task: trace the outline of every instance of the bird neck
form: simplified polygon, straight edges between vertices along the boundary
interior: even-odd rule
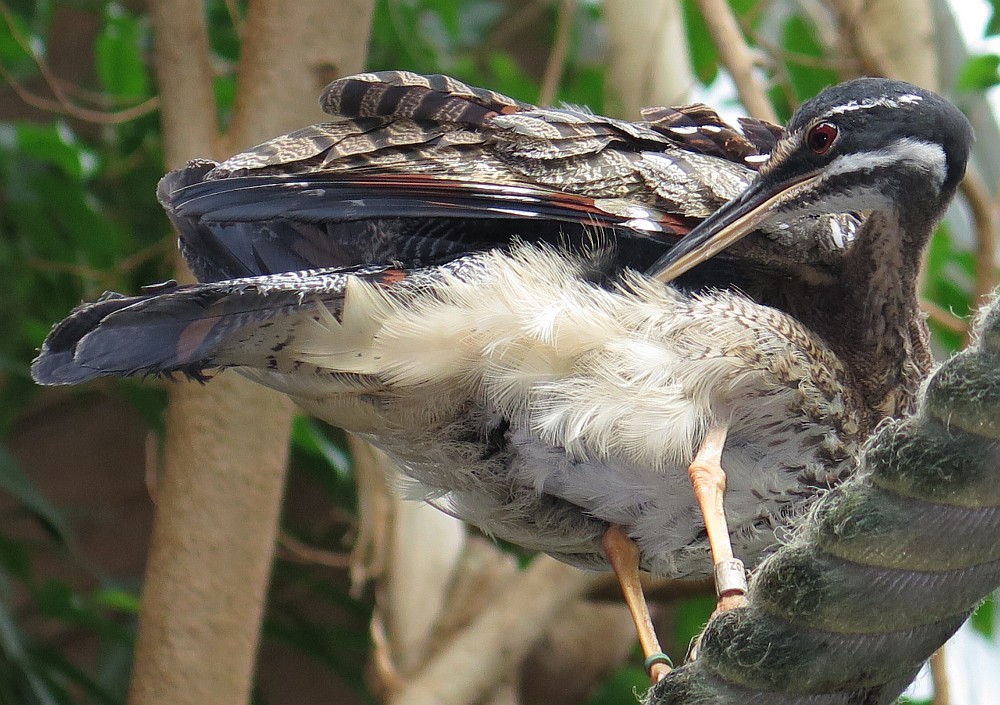
[[[912,410],[919,386],[930,371],[932,364],[928,330],[919,306],[917,284],[922,255],[932,231],[927,224],[936,222],[936,218],[902,220],[895,212],[876,212],[866,219],[858,232],[851,250],[845,256],[830,281],[811,287],[813,291],[803,299],[808,310],[793,313],[820,335],[845,363],[867,407],[875,417],[899,416]]]

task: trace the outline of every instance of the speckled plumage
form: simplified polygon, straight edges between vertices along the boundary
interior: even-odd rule
[[[858,474],[822,498],[791,540],[759,568],[751,584],[748,607],[719,615],[704,629],[698,659],[677,669],[650,691],[644,702],[652,705],[891,705],[914,679],[923,662],[953,635],[976,607],[1000,585],[1000,550],[996,538],[1000,522],[1000,330],[1000,305],[995,292],[976,325],[973,345],[941,366],[927,384],[911,417],[883,424],[864,446]]]
[[[858,292],[845,289],[844,273],[865,274],[862,255],[878,252],[870,277],[882,276],[885,252],[894,246],[893,214],[809,213],[768,221],[763,230],[668,288],[640,274],[715,208],[753,182],[768,148],[793,157],[798,131],[777,139],[771,126],[747,120],[742,135],[703,106],[648,111],[644,122],[628,123],[573,110],[542,110],[442,78],[393,72],[342,79],[328,89],[323,104],[342,113],[340,120],[291,133],[219,164],[202,160],[164,178],[158,193],[180,233],[181,249],[204,284],[83,306],[52,332],[33,370],[44,383],[74,383],[99,375],[184,373],[202,379],[214,367],[230,367],[292,396],[306,411],[367,437],[395,457],[423,497],[496,536],[587,567],[605,566],[600,540],[609,522],[623,525],[640,546],[642,566],[660,575],[701,578],[710,570],[703,525],[687,476],[687,466],[708,425],[722,421],[731,427],[722,461],[729,477],[726,510],[736,554],[752,566],[775,542],[775,534],[853,469],[858,445],[881,419],[909,409],[929,362],[912,284],[897,291],[862,282],[878,309],[858,304]]]
[[[614,266],[613,254],[596,247],[584,256],[524,245],[508,253],[485,253],[394,280],[378,268],[356,273],[309,272],[186,287],[151,298],[108,300],[118,311],[102,313],[101,326],[78,341],[73,354],[108,373],[139,373],[233,365],[258,382],[290,394],[308,413],[363,435],[388,452],[416,483],[410,491],[500,537],[590,568],[604,564],[599,541],[608,521],[628,526],[642,550],[644,568],[676,577],[704,577],[710,564],[698,514],[691,500],[686,468],[705,426],[721,416],[732,424],[724,462],[732,474],[729,512],[737,553],[752,561],[774,542],[774,530],[808,507],[810,498],[850,473],[854,453],[867,428],[836,357],[790,317],[726,291],[688,297],[635,274],[603,287],[587,279]],[[176,345],[146,369],[131,368],[134,351],[152,348],[165,332],[141,324],[156,319],[170,320]],[[127,348],[106,343],[124,336],[131,341]]]

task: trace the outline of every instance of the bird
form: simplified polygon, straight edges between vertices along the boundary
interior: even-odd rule
[[[283,136],[220,163],[199,159],[163,178],[157,194],[179,233],[180,249],[201,283],[182,286],[169,282],[132,297],[111,294],[75,310],[49,334],[32,369],[42,384],[79,383],[98,376],[182,375],[202,381],[226,366],[291,396],[308,413],[367,438],[392,456],[412,483],[408,491],[500,538],[587,568],[616,570],[655,681],[666,671],[638,584],[638,568],[674,578],[704,578],[712,564],[721,608],[741,605],[746,573],[820,494],[852,473],[860,444],[882,419],[909,411],[932,360],[915,290],[920,256],[963,175],[973,136],[959,109],[930,91],[888,79],[858,79],[827,89],[800,107],[784,130],[750,119],[733,128],[704,106],[652,109],[637,123],[602,117],[577,108],[542,109],[441,76],[382,71],[341,79],[328,86],[320,102],[337,119]]]

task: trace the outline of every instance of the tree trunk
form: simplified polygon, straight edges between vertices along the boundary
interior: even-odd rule
[[[167,410],[165,448],[157,495],[157,509],[141,610],[130,701],[134,705],[238,704],[248,702],[281,500],[292,407],[288,400],[229,372],[204,387],[185,383],[174,388]],[[202,3],[195,0],[151,0],[151,7],[168,168],[176,168],[194,156],[219,155],[219,144],[231,151],[316,120],[316,96],[332,72],[361,69],[373,10],[371,0],[338,3],[336,15],[329,4],[316,0],[261,0],[251,3],[240,69],[239,93],[232,131],[222,139],[217,133],[209,50]]]
[[[929,0],[833,0],[830,4],[838,16],[838,24],[842,31],[837,34],[839,40],[846,44],[843,50],[859,59],[864,73],[886,76],[914,83],[932,90],[940,90],[939,61],[932,8]],[[900,18],[905,18],[905,31],[900,31]]]
[[[623,117],[637,119],[642,107],[683,104],[694,82],[688,55],[687,43],[680,4],[673,0],[606,0],[602,7],[610,38],[609,68],[607,78],[609,92],[617,103],[615,112]]]

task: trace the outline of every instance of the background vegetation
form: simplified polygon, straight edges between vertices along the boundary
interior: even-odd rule
[[[6,0],[0,8],[0,366],[0,704],[123,703],[127,697],[145,557],[157,489],[168,387],[161,383],[104,382],[81,389],[39,389],[29,380],[29,362],[50,327],[81,300],[92,300],[106,290],[129,292],[173,276],[173,235],[154,198],[155,184],[165,168],[159,94],[152,53],[153,20],[142,3],[88,0]],[[387,613],[392,591],[381,586],[383,572],[348,552],[367,521],[359,516],[359,488],[345,437],[313,420],[298,417],[293,424],[288,490],[264,622],[260,664],[252,698],[258,703],[373,702],[398,688],[392,677],[407,678],[400,656],[389,666],[381,628],[369,629],[373,613]],[[607,17],[613,12],[646,13],[654,25],[664,4],[523,0],[378,0],[375,5],[367,67],[447,74],[532,102],[573,102],[606,114],[632,109],[607,65],[622,30]],[[857,73],[895,73],[897,69],[858,28],[860,3],[783,0],[732,0],[728,5],[738,18],[777,118],[784,121],[797,104],[831,83]],[[995,280],[992,232],[996,202],[989,164],[983,164],[963,192],[967,200],[932,243],[924,288],[942,355],[962,345],[965,316]],[[599,662],[572,672],[586,687],[545,689],[569,677],[536,653],[493,701],[634,703],[633,687],[643,687],[643,674],[623,634],[620,648],[601,650]],[[719,85],[721,56],[702,12],[713,3],[682,0],[679,27],[686,44],[669,65],[631,66],[632,75],[675,72],[684,90],[657,102],[684,102],[686,91],[726,95]],[[237,76],[250,9],[243,0],[205,1],[217,124],[229,124],[239,92]],[[936,75],[919,82],[940,87],[982,119],[984,93],[997,82],[1000,56],[990,53],[966,55],[944,41],[939,27]],[[712,598],[697,596],[665,603],[660,613],[673,653],[680,656],[711,610]],[[584,619],[608,633],[622,631],[619,605],[606,605],[606,585],[580,585],[594,611]],[[942,6],[940,2],[885,2],[916,16]],[[992,602],[975,616],[976,629],[993,639]],[[507,552],[509,565],[528,563],[532,557]],[[1000,32],[995,10],[984,35]],[[555,641],[594,640],[587,632]],[[475,542],[485,561],[501,560]]]

